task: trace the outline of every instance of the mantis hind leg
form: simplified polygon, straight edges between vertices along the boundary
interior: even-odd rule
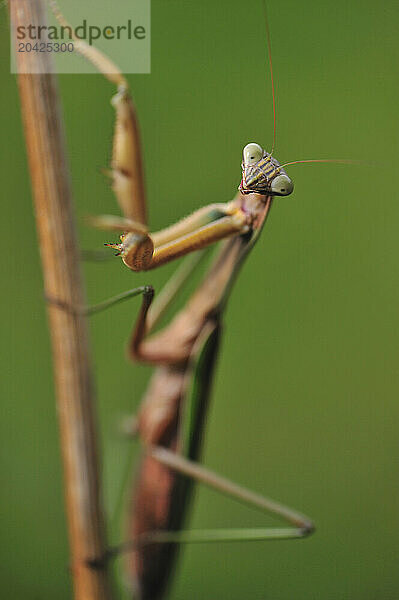
[[[314,523],[305,515],[274,500],[250,490],[179,454],[162,446],[147,446],[147,453],[158,462],[172,470],[214,489],[243,503],[247,504],[267,514],[271,514],[287,522],[292,527],[270,528],[224,528],[197,530],[157,530],[145,532],[139,537],[110,548],[108,552],[109,559],[122,553],[133,552],[144,546],[156,544],[174,544],[249,541],[284,540],[305,538],[315,531]]]
[[[156,555],[156,548],[169,547],[165,560],[169,560],[173,554],[172,548],[177,545],[191,543],[206,543],[244,541],[258,541],[299,539],[307,537],[315,531],[315,526],[309,518],[295,510],[282,504],[239,485],[219,475],[194,461],[185,458],[179,454],[162,446],[147,446],[147,454],[157,462],[186,478],[191,478],[239,501],[249,505],[265,513],[272,514],[287,522],[290,526],[278,528],[225,528],[194,530],[177,529],[165,530],[161,529],[145,531],[135,538],[109,548],[107,552],[106,558],[111,559],[125,553],[149,552]],[[166,585],[164,581],[161,585],[162,589]]]
[[[292,527],[286,528],[236,529],[220,529],[204,531],[156,532],[149,534],[151,541],[185,543],[191,542],[257,540],[303,538],[314,532],[315,528],[314,524],[308,517],[297,511],[271,499],[241,486],[194,461],[188,459],[164,447],[154,446],[146,449],[151,456],[164,465],[180,473],[184,476],[189,477],[239,501],[249,505],[265,513],[272,514],[292,525]]]

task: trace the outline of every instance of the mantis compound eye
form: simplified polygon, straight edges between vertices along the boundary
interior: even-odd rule
[[[263,156],[264,152],[263,148],[257,143],[249,143],[244,147],[243,152],[243,160],[245,165],[253,165],[257,163]]]
[[[294,186],[292,180],[286,175],[281,174],[274,178],[271,183],[271,190],[273,194],[285,196],[291,194],[293,190]]]

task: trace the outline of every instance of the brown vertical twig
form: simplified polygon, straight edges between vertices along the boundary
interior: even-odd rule
[[[49,303],[48,310],[52,344],[54,369],[65,483],[65,491],[71,554],[71,565],[76,600],[104,600],[110,597],[105,561],[105,531],[100,498],[99,469],[95,423],[93,406],[94,398],[85,319],[81,316],[69,313]],[[18,79],[27,149],[33,192],[46,295],[58,299],[67,304],[81,306],[84,302],[79,266],[69,178],[61,121],[60,106],[55,76],[51,72],[50,57],[46,52],[17,53]],[[20,25],[43,24],[44,7],[41,0],[10,0],[11,25],[14,30]]]

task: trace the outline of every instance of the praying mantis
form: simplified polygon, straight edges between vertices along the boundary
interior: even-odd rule
[[[122,546],[110,550],[110,555],[126,550],[132,583],[139,597],[145,599],[162,598],[165,592],[180,544],[192,542],[304,538],[315,530],[312,521],[297,511],[233,483],[198,464],[202,438],[222,327],[224,309],[239,271],[262,232],[275,198],[287,196],[293,192],[293,184],[285,169],[274,157],[275,127],[272,151],[268,152],[255,142],[247,144],[242,153],[241,182],[233,200],[209,204],[173,225],[154,233],[149,231],[146,214],[146,197],[137,116],[127,81],[112,62],[95,48],[76,39],[76,49],[116,86],[117,91],[112,100],[116,115],[110,175],[114,192],[123,216],[102,215],[92,220],[100,228],[121,232],[120,241],[105,244],[116,250],[124,265],[134,272],[148,271],[186,255],[185,261],[154,301],[154,291],[150,285],[135,288],[89,309],[89,314],[134,296],[142,295],[142,304],[128,346],[128,355],[133,360],[153,365],[155,370],[135,422],[134,432],[143,443],[143,454],[129,511],[129,531]],[[238,529],[199,531],[182,529],[194,481],[201,482],[267,513],[272,513],[290,524],[285,528]],[[218,242],[219,247],[199,286],[165,329],[152,333],[160,319],[173,302],[208,247]],[[272,73],[273,102],[274,106],[274,86]]]
[[[143,189],[142,171],[136,181],[131,177],[119,188],[119,180],[127,170],[136,142],[132,134],[137,128],[130,96],[122,81],[113,102],[116,109],[116,126],[112,167],[114,189],[125,216],[119,217],[104,216],[94,219],[97,226],[124,231],[118,243],[106,244],[116,249],[124,264],[133,271],[149,270],[195,250],[199,251],[216,242],[222,243],[202,282],[184,307],[166,328],[149,337],[164,310],[172,301],[194,265],[190,256],[159,296],[157,303],[152,304],[154,292],[151,287],[137,288],[127,294],[143,294],[142,306],[128,346],[130,359],[154,365],[156,369],[137,416],[136,432],[144,444],[144,453],[135,486],[130,515],[128,542],[123,546],[133,551],[129,562],[133,585],[140,598],[161,598],[167,586],[179,543],[246,539],[251,540],[300,538],[308,535],[315,529],[310,519],[295,511],[267,498],[249,491],[196,464],[199,453],[221,330],[223,313],[234,279],[261,232],[275,196],[286,196],[293,191],[293,183],[279,163],[256,143],[248,144],[243,150],[242,178],[238,193],[232,201],[210,205],[166,229],[152,234],[148,233],[144,219],[144,203],[128,205],[127,187]],[[194,479],[200,481],[220,491],[288,521],[291,527],[283,529],[193,531],[181,530]]]

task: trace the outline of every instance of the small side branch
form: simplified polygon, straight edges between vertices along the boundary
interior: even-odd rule
[[[94,398],[85,318],[81,315],[68,313],[48,304],[48,311],[52,342],[55,380],[65,482],[65,491],[75,598],[79,600],[108,600],[110,596],[106,567],[100,558],[106,555],[105,531],[100,498],[99,468],[94,411]],[[84,300],[79,269],[79,255],[76,241],[70,187],[61,121],[60,106],[55,76],[51,73],[50,56],[45,52],[17,53],[18,79],[26,141],[33,192],[46,295],[58,298],[70,305],[84,305]],[[42,0],[10,0],[11,27],[43,24],[44,7]],[[102,564],[101,568],[92,568],[93,563]],[[26,61],[30,61],[28,70]]]

